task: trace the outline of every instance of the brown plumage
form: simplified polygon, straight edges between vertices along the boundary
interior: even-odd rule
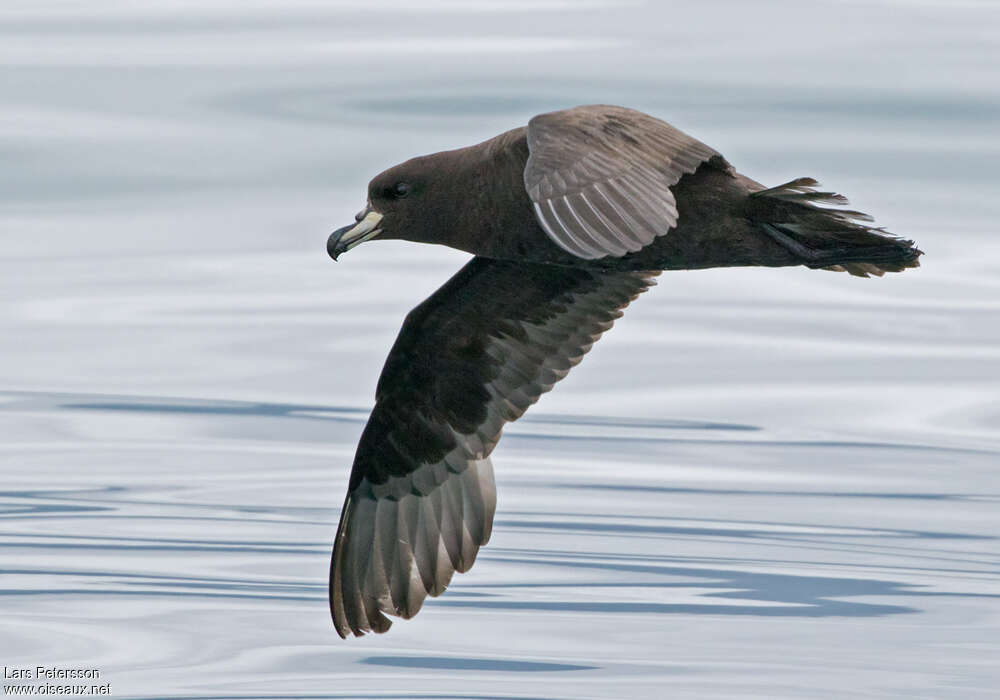
[[[367,205],[352,224],[331,234],[327,249],[333,258],[366,240],[394,238],[447,245],[476,255],[471,262],[408,315],[380,376],[374,408],[359,444],[335,542],[330,578],[331,612],[340,636],[388,630],[388,615],[412,617],[427,597],[442,594],[455,571],[465,572],[490,536],[496,499],[490,456],[505,423],[514,420],[570,370],[661,270],[738,266],[809,266],[866,276],[918,266],[919,249],[868,224],[869,216],[837,207],[847,203],[840,195],[815,190],[816,181],[804,177],[769,189],[735,171],[719,153],[654,117],[620,107],[589,106],[541,115],[521,127],[471,147],[415,158],[383,172],[370,182]]]

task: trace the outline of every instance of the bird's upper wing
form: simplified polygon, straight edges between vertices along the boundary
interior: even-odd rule
[[[732,168],[718,152],[668,124],[643,113],[621,107],[594,105],[543,114],[531,119],[526,132],[530,154],[524,172],[524,182],[540,224],[554,242],[576,256],[587,259],[619,257],[641,249],[674,227],[679,217],[671,188],[685,174],[693,172],[706,161],[728,172]]]
[[[376,393],[376,403],[360,440],[335,541],[330,574],[330,602],[335,627],[342,637],[389,629],[387,614],[409,618],[419,610],[426,596],[442,594],[455,571],[465,572],[490,536],[496,499],[490,455],[506,422],[515,420],[576,364],[631,300],[654,283],[655,272],[612,272],[476,258],[408,315],[383,368]]]

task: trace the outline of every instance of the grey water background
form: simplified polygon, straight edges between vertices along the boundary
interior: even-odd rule
[[[376,2],[157,0],[145,3],[5,2],[0,19],[0,664],[98,668],[117,697],[446,698],[990,698],[1000,695],[1000,255],[997,159],[1000,154],[1000,13],[995,2],[882,1],[626,3],[592,1]],[[722,151],[737,168],[768,184],[812,174],[927,252],[922,269],[870,280],[804,269],[729,269],[665,274],[568,378],[509,430],[494,456],[499,492],[496,529],[473,570],[386,635],[341,642],[328,620],[325,585],[329,553],[351,461],[383,360],[407,311],[459,269],[467,255],[395,241],[366,244],[333,264],[323,251],[326,235],[361,208],[370,176],[412,155],[470,144],[522,123],[538,112],[594,101],[629,105],[665,118]]]

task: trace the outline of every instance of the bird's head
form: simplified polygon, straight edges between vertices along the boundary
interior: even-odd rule
[[[424,243],[441,244],[478,255],[491,253],[491,246],[540,235],[523,182],[524,169],[528,154],[523,127],[509,131],[480,144],[414,158],[385,170],[369,182],[367,206],[356,215],[356,223],[335,230],[328,239],[328,253],[334,258],[367,240],[380,239],[399,239]]]
[[[440,159],[433,165],[426,156],[412,159],[386,170],[372,179],[368,187],[367,206],[355,216],[355,223],[339,228],[330,235],[327,246],[328,254],[336,260],[339,255],[366,241],[374,239],[401,239],[433,243],[440,242],[440,232],[455,223],[448,221],[447,213],[441,209],[441,203],[449,200],[438,191],[446,175],[442,172]]]

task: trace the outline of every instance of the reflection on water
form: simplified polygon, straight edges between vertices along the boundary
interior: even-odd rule
[[[1000,344],[996,180],[998,93],[993,4],[916,2],[718,3],[503,2],[157,2],[135,5],[12,5],[0,11],[0,469],[0,653],[6,666],[98,667],[118,697],[255,698],[473,698],[992,697],[998,684]],[[394,242],[365,245],[334,266],[324,255],[325,235],[359,209],[369,177],[408,156],[478,142],[546,110],[595,101],[631,105],[665,117],[723,151],[738,168],[767,183],[813,174],[928,252],[921,269],[875,281],[806,270],[720,270],[665,275],[557,390],[506,432],[495,458],[500,499],[494,536],[471,571],[386,636],[340,642],[325,609],[328,556],[350,465],[383,360],[406,312],[458,269],[466,255]]]

